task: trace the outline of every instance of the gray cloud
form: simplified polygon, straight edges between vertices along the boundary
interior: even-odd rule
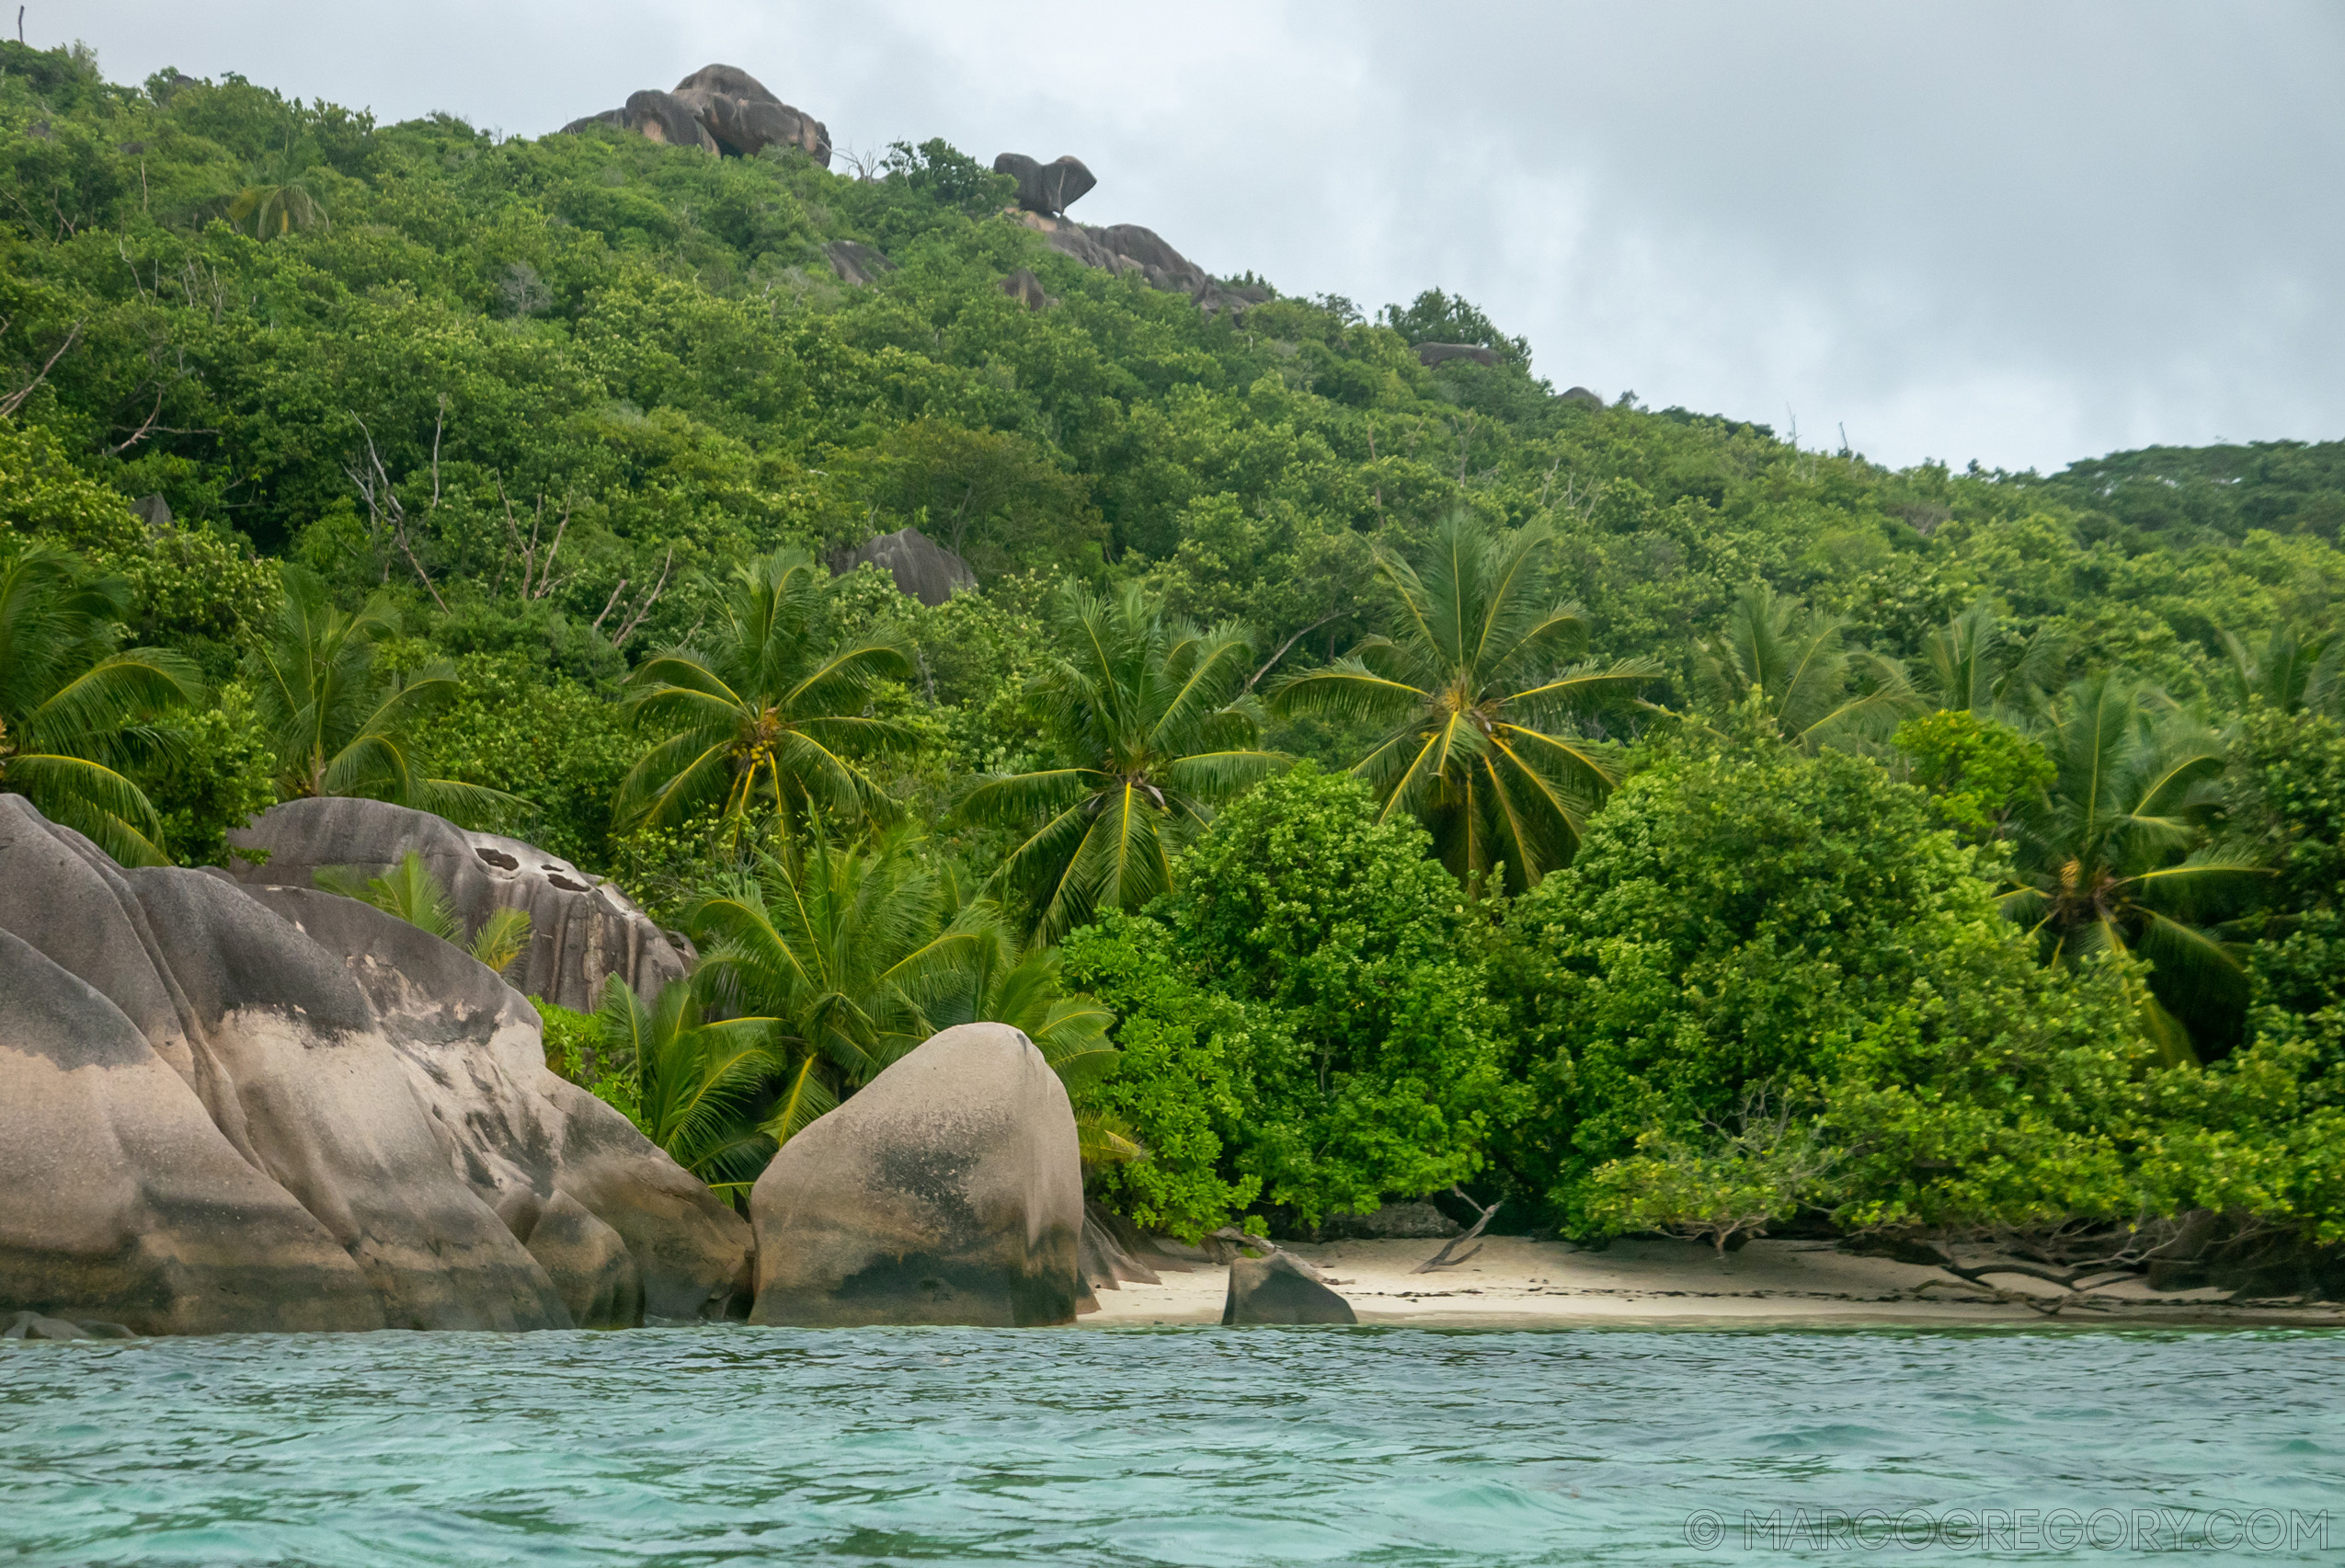
[[[1804,444],[1850,442],[1882,459],[2040,466],[2145,442],[2345,435],[2345,13],[2328,4],[2041,4],[1195,5],[1150,16],[1045,0],[991,8],[888,0],[851,6],[703,0],[371,6],[94,2],[28,14],[32,42],[86,37],[118,80],[173,64],[406,116],[441,110],[516,134],[536,134],[719,58],[746,66],[859,149],[940,134],[971,152],[1078,153],[1102,177],[1081,216],[1148,223],[1216,271],[1258,270],[1289,292],[1341,292],[1371,306],[1437,285],[1468,294],[1531,342],[1542,374],[1784,426],[1793,409]]]

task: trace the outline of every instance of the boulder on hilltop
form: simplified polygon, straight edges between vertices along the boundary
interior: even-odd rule
[[[748,1227],[618,1114],[546,1070],[536,1014],[524,999],[459,949],[360,902],[305,889],[246,888],[217,871],[120,868],[78,834],[49,822],[18,795],[0,797],[0,1310],[152,1333],[623,1326],[648,1310],[675,1317],[725,1315],[748,1282]]]
[[[784,1144],[752,1190],[750,1207],[757,1236],[758,1284],[752,1322],[807,1326],[906,1323],[1028,1326],[1071,1322],[1088,1295],[1078,1262],[1084,1215],[1077,1128],[1066,1091],[1041,1054],[1020,1030],[994,1023],[947,1028],[887,1068],[842,1104]]]
[[[671,92],[646,89],[631,95],[623,108],[585,117],[563,126],[562,133],[578,133],[599,124],[612,124],[666,144],[691,146],[734,156],[754,156],[770,145],[797,146],[827,168],[833,150],[825,124],[784,102],[739,67],[715,63],[687,75]]]
[[[1063,155],[1045,165],[1024,154],[1005,153],[999,155],[991,165],[994,172],[1010,176],[1017,182],[1015,202],[1020,209],[1047,216],[1057,216],[1096,186],[1096,178],[1082,162],[1070,155]]]
[[[281,803],[229,834],[233,874],[240,882],[308,888],[321,869],[348,868],[368,877],[385,875],[411,852],[418,855],[447,892],[466,933],[476,933],[499,908],[523,910],[532,920],[528,948],[507,971],[519,990],[575,1012],[590,1012],[598,1005],[606,980],[615,974],[646,997],[685,974],[690,957],[614,886],[520,840],[463,830],[435,815],[387,803],[353,797],[315,797]]]
[[[702,67],[678,83],[671,95],[692,109],[720,151],[737,156],[752,157],[770,145],[795,146],[828,168],[832,149],[826,125],[781,100],[749,74],[736,66],[715,63]]]

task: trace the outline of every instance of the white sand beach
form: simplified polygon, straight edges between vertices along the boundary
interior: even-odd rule
[[[1600,1252],[1516,1237],[1496,1237],[1463,1264],[1426,1275],[1411,1272],[1440,1247],[1428,1241],[1361,1241],[1287,1246],[1286,1251],[1322,1270],[1365,1323],[1465,1328],[1867,1326],[2225,1325],[2345,1326],[2345,1305],[2236,1301],[2218,1288],[2157,1294],[2134,1279],[2095,1291],[2050,1315],[2019,1297],[2051,1305],[2065,1293],[2051,1284],[2017,1276],[1993,1276],[1989,1283],[2014,1299],[1929,1267],[1842,1253],[1828,1242],[1760,1240],[1721,1259],[1707,1243],[1649,1239],[1619,1241]],[[1096,1291],[1102,1309],[1080,1319],[1087,1328],[1219,1322],[1229,1270],[1200,1261],[1184,1273],[1162,1272],[1161,1285],[1130,1283]]]

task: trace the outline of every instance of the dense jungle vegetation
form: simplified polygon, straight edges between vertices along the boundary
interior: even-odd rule
[[[1070,261],[1001,214],[1008,183],[943,142],[900,146],[874,177],[668,147],[612,130],[504,142],[445,117],[393,126],[229,78],[109,85],[87,54],[0,48],[0,781],[131,863],[220,863],[227,829],[280,798],[377,795],[528,838],[619,884],[706,956],[692,986],[547,1021],[551,1052],[712,1182],[745,1182],[793,1131],[943,1023],[992,1017],[1024,1026],[1062,1070],[1081,1112],[1094,1190],[1144,1221],[1189,1235],[1235,1221],[1296,1233],[1387,1200],[1463,1190],[1522,1225],[1585,1237],[1662,1228],[1721,1242],[1789,1223],[1883,1237],[2114,1237],[2139,1252],[2201,1210],[2242,1236],[2345,1242],[2344,441],[2123,452],[2040,477],[1799,450],[1762,424],[1557,391],[1477,308],[1436,292],[1370,316],[1343,298],[1278,298],[1235,315]],[[931,609],[869,567],[833,579],[826,553],[911,525],[967,557],[979,587]],[[895,269],[851,288],[823,260],[832,240],[875,246]],[[1420,364],[1421,341],[1481,343],[1498,359]],[[1000,285],[1024,267],[1053,298],[1035,310]]]

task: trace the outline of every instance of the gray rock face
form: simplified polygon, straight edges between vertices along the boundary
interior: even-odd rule
[[[750,1197],[759,1263],[754,1322],[814,1326],[909,1323],[1028,1326],[1072,1322],[1085,1292],[1077,1260],[1083,1212],[1076,1128],[1065,1090],[1029,1040],[1009,1025],[976,1023],[944,1030],[881,1072],[867,1086],[785,1144],[757,1183]]]
[[[1017,181],[1016,204],[1023,210],[1050,216],[1061,215],[1068,207],[1095,187],[1097,181],[1086,166],[1071,155],[1063,155],[1046,165],[1023,154],[1002,153],[993,161],[993,172],[1009,175]]]
[[[1333,1290],[1309,1276],[1293,1258],[1282,1253],[1262,1259],[1240,1259],[1231,1265],[1223,1321],[1225,1326],[1265,1324],[1354,1324],[1358,1321],[1349,1303]]]
[[[1161,1278],[1127,1241],[1115,1217],[1095,1203],[1087,1200],[1079,1247],[1079,1264],[1085,1281],[1094,1288],[1118,1289],[1124,1282],[1159,1284]]]
[[[1426,342],[1417,345],[1417,352],[1421,364],[1430,367],[1451,360],[1465,359],[1482,365],[1494,366],[1500,362],[1500,356],[1493,350],[1478,345]]]
[[[68,1321],[47,1317],[29,1311],[18,1311],[9,1322],[5,1330],[0,1330],[0,1339],[61,1341],[85,1340],[96,1337],[80,1326]]]
[[[717,151],[716,143],[702,124],[693,106],[669,93],[645,89],[630,95],[617,122],[654,142],[678,146],[697,146],[711,152]]]
[[[1598,408],[1605,406],[1604,402],[1600,395],[1583,386],[1576,385],[1559,395],[1561,401]]]
[[[824,247],[825,257],[836,275],[843,281],[855,286],[869,285],[884,273],[897,269],[895,263],[875,248],[859,242],[835,240]]]
[[[933,608],[946,602],[954,592],[972,589],[978,585],[975,574],[962,557],[928,538],[921,531],[909,526],[893,533],[878,536],[855,548],[832,553],[828,561],[832,576],[841,576],[866,563],[877,565],[891,573],[898,590]]]
[[[1039,278],[1029,269],[1020,268],[1002,278],[999,285],[1004,293],[1022,302],[1029,310],[1039,311],[1055,303],[1047,292]]]
[[[828,168],[833,148],[824,123],[783,102],[744,70],[726,64],[710,64],[683,78],[671,92],[673,97],[690,108],[720,152],[748,158],[772,145],[795,146]]]
[[[686,956],[616,888],[521,841],[465,830],[430,814],[377,801],[323,797],[282,803],[228,835],[233,850],[266,850],[266,864],[234,860],[232,874],[246,884],[308,887],[319,869],[349,866],[367,876],[382,876],[412,852],[418,853],[447,889],[467,932],[475,934],[497,909],[526,910],[532,921],[529,948],[507,973],[520,990],[574,1011],[592,1011],[612,973],[647,997],[687,972]]]
[[[140,1333],[413,1328],[530,1329],[589,1321],[633,1321],[623,1278],[631,1270],[643,1299],[722,1311],[745,1278],[748,1228],[616,1114],[544,1070],[533,1013],[519,996],[460,951],[359,902],[309,891],[248,891],[218,873],[121,869],[72,831],[51,825],[17,795],[0,801],[0,1310],[122,1325]],[[580,1251],[595,1225],[617,1237],[624,1265]],[[516,1228],[552,1215],[548,1266]]]
[[[1339,1214],[1328,1216],[1318,1230],[1321,1236],[1332,1239],[1436,1239],[1460,1236],[1462,1229],[1430,1202],[1420,1200],[1386,1204],[1367,1214]]]
[[[257,887],[249,893],[329,954],[337,954],[395,1044],[412,1091],[434,1121],[463,1181],[546,1270],[578,1326],[622,1326],[646,1314],[672,1319],[718,1318],[746,1309],[749,1286],[747,1224],[647,1140],[616,1110],[544,1068],[539,1018],[524,998],[461,950],[356,900],[307,888]]]
[[[1064,218],[1022,211],[1015,214],[1019,222],[1041,234],[1050,247],[1086,266],[1119,273],[1136,272],[1154,289],[1187,293],[1207,314],[1227,310],[1240,313],[1272,297],[1267,288],[1234,285],[1214,279],[1150,230],[1131,223],[1092,228]]]

